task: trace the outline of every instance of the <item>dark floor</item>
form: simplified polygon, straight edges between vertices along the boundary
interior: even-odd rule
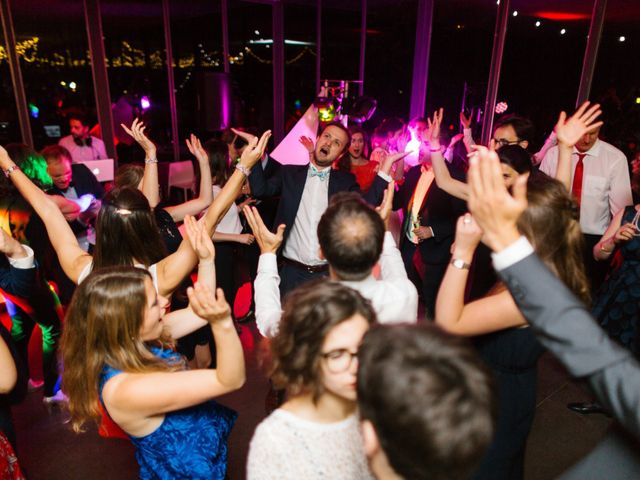
[[[88,428],[84,434],[74,434],[66,422],[67,415],[59,409],[48,411],[41,402],[42,392],[38,391],[30,394],[24,403],[13,410],[18,439],[18,455],[22,466],[30,480],[70,480],[79,479],[104,480],[108,479],[121,480],[137,478],[137,466],[130,443],[126,440],[104,439],[98,436],[95,428]],[[603,415],[581,416],[566,409],[566,402],[588,400],[589,396],[579,384],[570,380],[564,370],[554,358],[547,354],[541,359],[539,371],[538,404],[533,429],[528,442],[525,480],[544,480],[554,478],[590,450],[604,434],[611,421]],[[253,324],[243,327],[241,338],[245,348],[247,364],[247,382],[240,391],[220,398],[221,402],[239,411],[239,417],[230,437],[229,476],[232,480],[245,478],[245,464],[248,445],[255,427],[264,416],[264,401],[268,385],[266,378],[261,372],[257,360],[261,338]],[[39,335],[32,339],[32,345],[37,345]]]

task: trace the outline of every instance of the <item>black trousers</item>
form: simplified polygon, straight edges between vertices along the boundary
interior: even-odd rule
[[[583,255],[586,273],[590,286],[590,290],[592,297],[596,294],[604,282],[605,279],[610,267],[610,260],[600,261],[596,261],[593,255],[593,248],[601,240],[601,235],[583,234],[585,248]]]
[[[286,295],[297,287],[309,281],[319,278],[328,277],[328,271],[324,272],[312,272],[289,263],[284,263],[280,266],[279,273],[281,278],[280,289],[280,293],[281,299],[284,299]]]

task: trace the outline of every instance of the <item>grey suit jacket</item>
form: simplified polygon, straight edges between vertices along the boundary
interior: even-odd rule
[[[536,255],[532,254],[498,273],[509,289],[518,306],[544,346],[562,362],[572,375],[586,380],[600,403],[607,407],[615,418],[631,435],[633,439],[623,439],[615,433],[615,440],[607,439],[601,447],[621,443],[628,446],[640,440],[640,365],[631,352],[612,341],[596,322],[584,305],[543,263]],[[635,446],[626,450],[606,448],[610,453],[604,456],[598,448],[589,457],[598,464],[598,458],[603,459],[610,465],[618,465],[625,473],[614,478],[640,478],[628,475],[640,473],[640,452]],[[578,466],[585,467],[586,458]],[[562,478],[581,478],[577,475]]]

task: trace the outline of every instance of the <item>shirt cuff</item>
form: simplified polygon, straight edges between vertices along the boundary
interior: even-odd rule
[[[17,259],[13,259],[8,257],[7,258],[11,266],[18,269],[27,269],[34,268],[35,264],[34,252],[32,248],[26,245],[21,246],[27,251],[27,257]]]
[[[392,177],[389,175],[379,170],[378,175],[388,183],[389,183],[392,181]]]
[[[268,273],[275,272],[277,273],[278,269],[277,264],[277,258],[276,254],[272,253],[264,253],[260,255],[258,265],[258,272]]]
[[[534,253],[534,249],[528,240],[523,235],[519,239],[498,253],[492,253],[491,258],[492,256],[493,265],[496,271],[500,271],[505,269]]]

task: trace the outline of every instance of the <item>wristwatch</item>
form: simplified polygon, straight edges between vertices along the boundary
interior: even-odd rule
[[[452,258],[450,262],[451,265],[456,268],[462,270],[464,269],[469,270],[471,266],[470,262],[469,264],[464,261],[465,260]]]

